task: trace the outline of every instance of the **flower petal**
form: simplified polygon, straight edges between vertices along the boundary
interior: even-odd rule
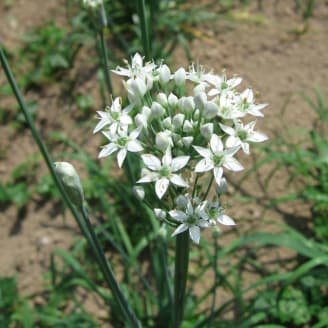
[[[223,168],[221,167],[214,167],[213,173],[214,171],[214,177],[217,184],[218,185],[220,185],[223,174]]]
[[[158,180],[157,180],[155,184],[155,189],[156,195],[157,195],[159,199],[161,199],[167,190],[169,185],[169,180],[166,178],[162,178]]]
[[[169,210],[169,215],[175,220],[179,222],[183,222],[187,220],[187,216],[183,211],[177,210],[171,210],[170,212]]]
[[[249,134],[248,141],[255,142],[262,142],[268,139],[268,138],[265,134],[258,132],[253,131],[253,132]]]
[[[143,150],[143,148],[140,143],[139,141],[135,140],[132,140],[128,141],[128,142],[126,146],[128,151],[133,152],[138,152]]]
[[[215,155],[223,151],[223,144],[221,140],[221,138],[214,134],[213,134],[210,140],[210,145],[211,149]]]
[[[118,167],[119,166],[121,168],[125,159],[127,154],[127,150],[124,148],[120,150],[117,154]]]
[[[226,147],[230,148],[235,147],[236,147],[240,146],[241,142],[240,139],[234,136],[229,136],[226,141]]]
[[[191,239],[197,244],[199,244],[200,238],[200,228],[198,226],[194,225],[189,228],[189,234]]]
[[[226,157],[226,159],[223,165],[226,168],[232,171],[240,171],[244,169],[244,168],[235,158],[231,157]]]
[[[151,154],[145,154],[141,156],[144,163],[148,168],[154,171],[158,171],[161,167],[161,163],[159,159],[155,156]]]
[[[98,156],[98,158],[102,158],[110,155],[116,151],[117,149],[118,151],[118,146],[116,144],[112,143],[109,144],[105,146],[104,147],[100,152]]]
[[[208,158],[203,158],[205,159],[200,160],[197,164],[195,168],[195,172],[205,172],[210,170],[214,167],[213,162],[212,160]]]
[[[179,225],[175,231],[173,232],[172,236],[176,236],[176,235],[185,231],[189,228],[187,224],[183,223],[184,224]]]
[[[187,187],[189,186],[187,182],[185,182],[183,178],[180,176],[176,174],[174,174],[170,177],[170,181],[174,184],[181,187]]]
[[[181,169],[185,166],[186,166],[190,158],[190,156],[180,156],[173,159],[171,165],[171,171],[174,172],[175,172]]]
[[[212,154],[210,150],[206,148],[197,146],[193,146],[193,147],[202,157],[207,158],[211,157]]]
[[[220,123],[219,125],[222,130],[226,133],[231,136],[235,135],[235,130],[231,127],[224,125]]]
[[[217,221],[222,224],[225,225],[229,226],[236,225],[236,224],[233,219],[228,216],[224,214],[222,214],[217,217]]]

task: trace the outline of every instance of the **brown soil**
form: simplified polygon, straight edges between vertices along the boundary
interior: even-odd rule
[[[236,10],[229,20],[211,21],[196,28],[198,37],[191,42],[190,46],[194,60],[217,72],[226,69],[228,75],[238,74],[244,78],[243,87],[252,86],[260,95],[260,100],[271,104],[265,111],[266,117],[258,122],[258,127],[272,138],[283,133],[299,128],[311,128],[315,116],[313,112],[297,93],[302,92],[312,95],[314,86],[320,86],[324,95],[328,98],[328,41],[328,2],[318,1],[306,32],[301,34],[304,24],[299,16],[293,11],[294,1],[288,1],[267,1],[262,11],[253,8]],[[78,236],[78,230],[70,215],[64,219],[51,202],[39,207],[39,199],[33,199],[22,212],[12,206],[0,212],[0,247],[1,251],[0,266],[0,276],[17,275],[20,291],[25,294],[38,293],[42,291],[43,273],[47,271],[50,253],[57,248],[68,249],[73,239]],[[303,226],[309,217],[308,209],[298,202],[272,210],[267,210],[263,204],[268,197],[283,195],[286,191],[285,183],[289,173],[281,169],[267,190],[263,190],[263,179],[271,168],[265,167],[243,183],[242,189],[250,195],[257,197],[257,204],[237,204],[237,199],[231,198],[236,194],[232,185],[230,191],[229,202],[233,207],[228,211],[239,223],[238,232],[255,229],[268,231],[268,224],[286,222],[297,228]],[[76,108],[60,99],[60,91],[57,86],[49,86],[39,94],[31,91],[25,95],[27,99],[35,99],[40,103],[36,122],[45,138],[53,131],[65,132],[68,136],[86,149],[96,158],[100,141],[97,137],[91,136],[92,123],[89,128],[80,130],[75,128]],[[8,49],[13,49],[20,44],[21,36],[33,27],[38,26],[50,18],[64,23],[64,0],[54,2],[39,0],[30,1],[18,0],[10,8],[0,3],[0,39]],[[0,132],[0,181],[7,181],[13,168],[38,151],[28,130],[16,135],[10,125],[2,125]],[[88,61],[88,56],[93,50],[87,48],[82,54],[74,73],[78,77],[89,76],[78,85],[80,92],[91,93],[96,100],[95,111],[101,104],[96,86],[97,82],[95,74],[86,74],[86,70],[92,73],[92,65]],[[270,259],[289,256],[284,250],[274,251],[263,256]],[[187,65],[180,48],[175,55],[177,65]],[[254,164],[254,156],[240,159],[248,169]],[[13,100],[4,97],[1,101],[1,109]],[[4,76],[1,71],[0,82],[4,83]],[[38,172],[45,172],[45,167],[41,166]],[[223,242],[228,242],[232,237],[228,236]]]

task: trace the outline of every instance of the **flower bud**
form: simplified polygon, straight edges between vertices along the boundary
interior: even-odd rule
[[[145,196],[145,192],[143,187],[137,185],[133,187],[133,193],[137,199],[142,200],[143,200]]]
[[[215,189],[218,194],[222,194],[227,192],[228,188],[228,186],[226,178],[222,177],[219,184],[217,185],[216,183]]]
[[[168,66],[164,64],[165,65],[161,65],[158,69],[159,77],[159,82],[163,85],[167,84],[169,82],[171,75],[171,74],[170,70]]]
[[[83,190],[80,179],[74,167],[70,163],[66,162],[55,162],[54,167],[55,171],[65,190],[70,200],[75,206],[79,207],[83,206],[84,196]]]
[[[205,105],[207,102],[207,97],[205,93],[203,92],[202,92],[198,94],[194,97],[194,100],[196,107],[202,110],[203,110]]]
[[[180,114],[176,114],[173,118],[172,122],[173,126],[177,129],[181,127],[183,123],[185,117],[184,114],[178,113]]]
[[[165,128],[170,129],[172,128],[172,121],[171,117],[167,117],[163,120],[163,124]]]
[[[195,107],[195,103],[193,97],[189,96],[190,97],[185,97],[184,100],[183,107],[185,111],[189,113],[194,111]]]
[[[200,83],[202,84],[199,84],[195,87],[194,87],[193,91],[195,96],[196,96],[201,93],[204,93],[206,89],[206,84],[204,83]]]
[[[202,125],[200,128],[200,132],[203,137],[209,140],[213,134],[213,131],[214,127],[213,123],[209,123]]]
[[[158,103],[165,107],[168,103],[167,95],[164,93],[160,93],[156,96],[158,97],[156,98]]]
[[[138,113],[135,117],[135,123],[137,127],[147,128],[148,123],[147,121],[147,117],[144,115],[140,113]]]
[[[151,109],[147,106],[143,106],[141,112],[142,114],[148,118],[149,117],[151,113]]]
[[[183,132],[188,133],[192,132],[193,130],[193,125],[189,120],[185,120],[183,126]]]
[[[166,218],[166,212],[163,210],[158,208],[154,208],[154,211],[155,215],[157,218],[158,219],[162,221],[163,220]]]
[[[151,108],[151,112],[153,117],[158,118],[165,114],[165,109],[157,102],[153,102]]]
[[[190,147],[192,143],[194,138],[191,136],[187,136],[189,137],[184,137],[182,138],[182,142],[185,147]]]
[[[178,100],[177,96],[172,93],[171,92],[168,98],[168,104],[172,107],[173,107],[177,106],[178,102]]]
[[[176,85],[180,86],[184,85],[186,78],[186,73],[184,69],[185,68],[181,68],[177,70],[174,74],[174,80],[176,84]]]
[[[219,109],[217,105],[213,102],[209,101],[211,102],[206,102],[204,109],[204,117],[208,119],[211,119],[217,116]]]
[[[185,210],[187,206],[188,202],[188,198],[187,197],[183,195],[180,195],[175,198],[175,202],[177,206],[178,209],[181,210]]]
[[[160,150],[165,151],[169,146],[173,146],[173,143],[171,135],[171,131],[166,130],[156,134],[155,141],[156,145]]]

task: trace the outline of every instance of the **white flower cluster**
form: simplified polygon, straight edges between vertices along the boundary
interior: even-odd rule
[[[225,170],[239,171],[244,168],[234,156],[241,149],[245,154],[250,154],[250,143],[266,141],[267,136],[254,130],[256,120],[244,124],[241,120],[248,116],[263,117],[262,110],[268,105],[255,103],[252,88],[239,93],[235,88],[242,82],[240,77],[229,78],[204,71],[202,67],[193,66],[187,71],[181,67],[173,74],[166,64],[157,65],[152,62],[145,63],[140,55],[136,54],[126,68],[119,67],[112,72],[127,78],[124,82],[128,98],[128,105],[122,109],[121,98],[115,98],[106,111],[97,111],[99,121],[93,132],[101,131],[108,140],[108,144],[103,147],[99,154],[100,158],[116,154],[118,164],[121,168],[129,151],[139,154],[143,163],[143,167],[138,184],[154,184],[154,190],[162,208],[152,206],[157,217],[176,228],[173,235],[189,230],[189,234],[194,243],[199,243],[201,228],[212,226],[218,222],[225,225],[235,225],[234,221],[224,213],[224,209],[219,202],[219,195],[226,190],[227,186],[224,176]],[[134,190],[141,200],[146,196],[141,185],[137,185]],[[216,192],[210,202],[208,199],[213,181]]]
[[[94,10],[98,8],[102,5],[103,1],[104,0],[82,0],[82,3],[85,8],[89,9]]]

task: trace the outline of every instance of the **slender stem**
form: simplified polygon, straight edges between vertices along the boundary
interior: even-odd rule
[[[211,327],[212,322],[214,315],[215,308],[216,304],[217,288],[219,281],[219,275],[217,262],[218,262],[219,245],[218,244],[218,231],[214,231],[213,234],[214,251],[213,262],[213,268],[215,280],[214,281],[212,293],[212,301],[209,319],[207,326],[209,328]]]
[[[141,32],[141,39],[143,47],[143,49],[146,60],[150,60],[151,58],[150,40],[149,37],[149,27],[147,22],[146,13],[146,9],[145,0],[138,0],[137,3],[138,13],[140,22]]]
[[[207,197],[211,188],[214,178],[214,175],[211,175],[211,177],[206,191],[203,199],[205,199],[203,200],[207,199]]]
[[[1,64],[5,72],[7,78],[11,86],[21,110],[31,130],[33,136],[46,163],[54,181],[62,196],[65,203],[71,211],[79,226],[79,227],[93,250],[98,250],[97,239],[94,238],[94,231],[88,227],[89,223],[88,220],[82,220],[79,213],[69,199],[61,183],[56,174],[53,166],[53,162],[41,137],[34,124],[34,123],[29,114],[24,100],[19,90],[6,58],[1,46],[0,47],[0,58]],[[109,280],[106,279],[110,288],[111,288],[114,296],[120,305],[122,312],[126,317],[132,327],[141,327],[140,324],[128,306],[126,307],[122,305],[122,299],[124,296],[120,290],[117,291],[113,283],[109,284]],[[104,273],[105,265],[102,258],[99,258],[99,265]],[[114,279],[113,274],[111,279]]]
[[[175,288],[175,292],[174,321],[173,328],[180,328],[184,313],[185,294],[188,269],[189,259],[189,236],[188,231],[184,231],[186,232],[181,233],[176,236],[176,246],[175,269],[175,282],[174,286]]]
[[[106,42],[105,37],[105,28],[102,28],[99,32],[101,48],[102,60],[104,74],[108,92],[111,95],[113,95],[113,91],[110,74],[110,66],[108,58],[108,54]]]
[[[97,258],[99,264],[106,280],[116,298],[116,300],[119,304],[126,317],[130,323],[131,327],[141,327],[141,326],[129,304],[125,298],[121,290],[115,277],[111,267],[106,258],[103,250],[101,246],[98,238],[94,230],[90,221],[89,216],[85,207],[86,206],[82,206],[81,211],[87,227],[92,239],[95,246],[94,252]]]

